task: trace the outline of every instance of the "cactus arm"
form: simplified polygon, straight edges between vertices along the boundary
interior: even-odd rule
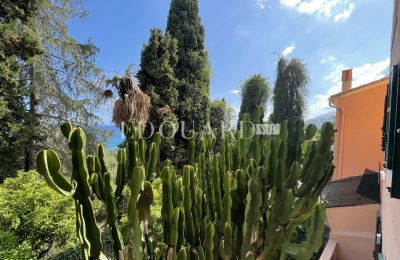
[[[58,157],[56,153],[52,150],[44,150],[39,153],[36,160],[37,170],[45,179],[48,185],[56,191],[63,195],[71,195],[72,190],[72,186],[65,178],[60,172],[61,165]]]
[[[67,138],[68,140],[71,132],[72,132],[73,128],[70,122],[63,122],[60,126],[61,134],[62,132],[63,136]]]
[[[97,148],[97,156],[98,156],[101,168],[101,171],[98,173],[103,177],[108,171],[107,167],[104,160],[104,148],[102,144],[99,144]]]
[[[143,230],[144,236],[145,246],[147,253],[147,258],[151,260],[152,259],[154,259],[154,250],[152,240],[149,236],[148,231],[148,223],[150,216],[150,206],[153,204],[154,198],[152,187],[150,182],[144,180],[143,185],[143,186],[138,199],[137,204],[137,208],[139,211],[139,215],[140,219],[143,223]]]
[[[140,195],[137,202],[137,209],[139,210],[140,220],[143,221],[147,221],[150,217],[150,207],[153,203],[154,202],[154,198],[152,186],[150,182],[144,180],[142,190],[140,191]]]
[[[126,159],[125,155],[125,151],[122,149],[118,149],[117,160],[118,164],[117,168],[116,185],[117,187],[115,193],[116,198],[120,198],[122,194],[123,189],[125,182],[125,176],[126,164],[125,159]]]
[[[221,180],[220,174],[221,176],[220,169],[220,163],[221,159],[219,154],[215,154],[213,158],[213,167],[212,176],[213,192],[215,205],[216,215],[216,219],[220,221],[222,218],[222,210],[223,212],[222,200],[221,184],[220,180]]]
[[[152,177],[156,170],[156,166],[158,159],[158,148],[156,144],[156,143],[153,142],[150,147],[149,154],[150,157],[149,158],[146,165],[146,175],[147,173],[146,179],[148,180],[152,179]]]
[[[86,162],[85,148],[86,144],[86,136],[81,128],[77,128],[70,134],[69,146],[72,152],[72,179],[76,181],[77,185],[76,190],[74,194],[74,197],[79,200],[84,199],[90,196],[91,190],[88,181],[89,177]]]
[[[89,245],[88,250],[89,259],[96,259],[100,256],[102,248],[102,243],[100,237],[100,231],[96,223],[94,214],[90,199],[88,198],[78,203],[79,204],[82,223],[82,229],[83,233],[82,235]]]
[[[143,259],[143,254],[141,245],[142,237],[142,233],[140,225],[139,212],[137,208],[137,203],[139,196],[141,189],[142,191],[143,182],[145,178],[145,171],[144,167],[135,167],[132,176],[131,185],[130,183],[131,196],[129,200],[128,207],[128,219],[129,223],[130,231],[133,236],[131,247],[131,250],[133,250],[133,255],[134,259]]]
[[[183,176],[183,186],[184,190],[183,203],[185,218],[185,231],[188,242],[193,245],[195,244],[196,238],[194,222],[192,212],[192,201],[190,179],[190,172],[192,167],[187,165],[184,167]]]
[[[277,204],[276,219],[276,220],[279,224],[283,226],[288,224],[290,220],[292,214],[294,199],[293,189],[285,189],[281,196],[281,197]]]
[[[252,259],[256,256],[252,249],[252,244],[257,241],[258,237],[258,231],[259,223],[261,215],[260,208],[262,204],[261,189],[259,180],[255,178],[251,178],[248,183],[248,193],[246,199],[247,203],[246,204],[245,219],[243,229],[243,238],[242,259]]]
[[[147,145],[145,140],[141,139],[140,141],[139,139],[139,159],[141,163],[139,164],[144,165],[145,165],[146,157],[145,159],[146,153]]]
[[[213,260],[214,258],[213,249],[214,251],[214,243],[215,229],[215,225],[211,222],[206,226],[204,246],[205,250],[205,259],[209,260]]]
[[[230,223],[231,221],[231,212],[232,204],[231,191],[232,173],[230,172],[226,172],[224,175],[224,180],[223,187],[224,193],[223,202],[223,214],[222,223]]]
[[[184,247],[182,247],[179,252],[177,258],[177,260],[188,260],[187,249]],[[168,260],[171,260],[169,259],[173,260],[171,259],[173,258],[168,258]]]
[[[161,213],[163,220],[163,227],[164,243],[168,246],[172,248],[175,244],[173,225],[172,219],[173,213],[173,200],[172,177],[172,171],[170,167],[166,167],[161,171],[162,187],[162,206]]]
[[[111,179],[111,175],[110,173],[106,173],[104,179],[106,204],[107,216],[106,220],[111,229],[111,233],[113,242],[113,249],[115,255],[118,259],[119,253],[124,247],[124,243],[118,226],[117,219],[117,208],[116,206],[114,194],[112,188]]]
[[[233,241],[233,236],[232,223],[226,222],[224,224],[223,236],[224,235],[223,254],[225,260],[233,259],[232,258],[234,249],[233,246],[234,246]]]

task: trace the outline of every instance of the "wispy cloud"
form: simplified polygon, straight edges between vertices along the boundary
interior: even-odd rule
[[[328,100],[330,96],[340,92],[341,90],[341,75],[342,71],[348,67],[343,64],[338,64],[335,62],[335,58],[331,56],[321,61],[325,61],[333,70],[327,75],[324,78],[331,87],[324,93],[318,94],[313,97],[308,108],[308,118],[313,118],[319,115],[321,115],[333,110],[333,109],[329,107],[329,102]],[[382,78],[387,75],[387,68],[388,68],[390,59],[389,58],[382,60],[375,63],[369,63],[353,68],[353,81],[352,86],[357,87]]]
[[[296,48],[296,47],[295,43],[292,43],[288,46],[281,52],[282,56],[286,57],[288,55],[292,53]]]
[[[261,9],[265,9],[267,0],[256,0],[256,5]]]
[[[328,57],[323,59],[322,59],[320,63],[322,64],[331,63],[332,63],[336,60],[335,57],[331,56]]]
[[[348,19],[351,15],[355,7],[356,6],[352,3],[351,2],[347,8],[343,10],[339,13],[335,15],[334,20],[336,22],[343,20],[343,21]]]
[[[241,94],[241,90],[239,89],[233,89],[235,90],[231,90],[230,93],[233,94],[237,95]]]
[[[351,15],[355,7],[354,3],[350,2],[350,0],[280,0],[281,5],[287,8],[294,9],[300,13],[304,14],[315,15],[320,18],[329,18],[333,17],[335,22],[347,20]]]

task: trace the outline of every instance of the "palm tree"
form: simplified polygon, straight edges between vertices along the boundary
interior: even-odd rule
[[[118,98],[115,102],[113,107],[113,111],[112,120],[119,128],[123,122],[127,122],[135,118],[140,124],[144,125],[147,121],[149,116],[149,112],[151,105],[150,98],[147,94],[143,93],[137,84],[134,80],[133,75],[128,68],[124,76],[120,77],[115,75],[111,80],[106,80],[106,85],[109,86],[111,85],[116,90],[118,94]],[[103,94],[106,99],[111,99],[114,95],[113,89],[106,89]]]

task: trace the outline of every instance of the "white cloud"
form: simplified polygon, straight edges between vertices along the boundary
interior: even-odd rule
[[[267,0],[256,0],[256,4],[259,8],[264,9],[265,9]]]
[[[330,65],[332,68],[332,72],[325,76],[324,78],[331,86],[325,93],[317,94],[310,100],[310,104],[308,108],[308,118],[313,118],[319,115],[321,115],[333,110],[333,108],[329,107],[329,97],[340,92],[342,87],[341,76],[342,70],[348,68],[343,64],[335,64],[335,58],[329,59],[331,57],[327,57],[326,62],[330,60]],[[387,59],[370,64],[371,63],[366,64],[353,68],[353,77],[352,88],[357,87],[382,78],[387,75],[387,69],[389,65],[390,60],[388,57]]]
[[[288,55],[292,53],[296,48],[295,43],[292,43],[288,46],[281,52],[282,56],[286,57]]]
[[[241,90],[239,89],[233,89],[235,90],[231,90],[230,93],[233,94],[237,95],[241,94]]]
[[[284,7],[294,9],[303,14],[316,15],[320,18],[329,18],[334,17],[335,22],[347,20],[351,15],[355,7],[355,5],[348,0],[280,0],[280,4]]]
[[[337,22],[343,20],[343,21],[348,19],[351,15],[355,7],[356,6],[352,3],[350,3],[348,7],[341,12],[336,15],[335,14],[334,21]]]
[[[325,58],[320,61],[321,64],[331,63],[335,61],[336,60],[335,57],[331,56],[330,56],[326,58]]]
[[[300,0],[280,0],[281,5],[288,7],[294,8],[295,7],[302,1]]]

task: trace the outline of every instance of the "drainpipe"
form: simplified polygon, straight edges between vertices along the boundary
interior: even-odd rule
[[[339,129],[336,129],[339,131],[338,144],[338,148],[336,154],[337,157],[338,155],[338,163],[337,168],[338,170],[337,175],[337,179],[341,179],[343,176],[343,148],[344,130],[345,112],[343,107],[339,107],[335,104],[333,102],[333,98],[329,98],[329,106],[337,109],[340,113],[340,124]],[[342,71],[342,93],[346,92],[352,88],[352,69],[350,69]]]

